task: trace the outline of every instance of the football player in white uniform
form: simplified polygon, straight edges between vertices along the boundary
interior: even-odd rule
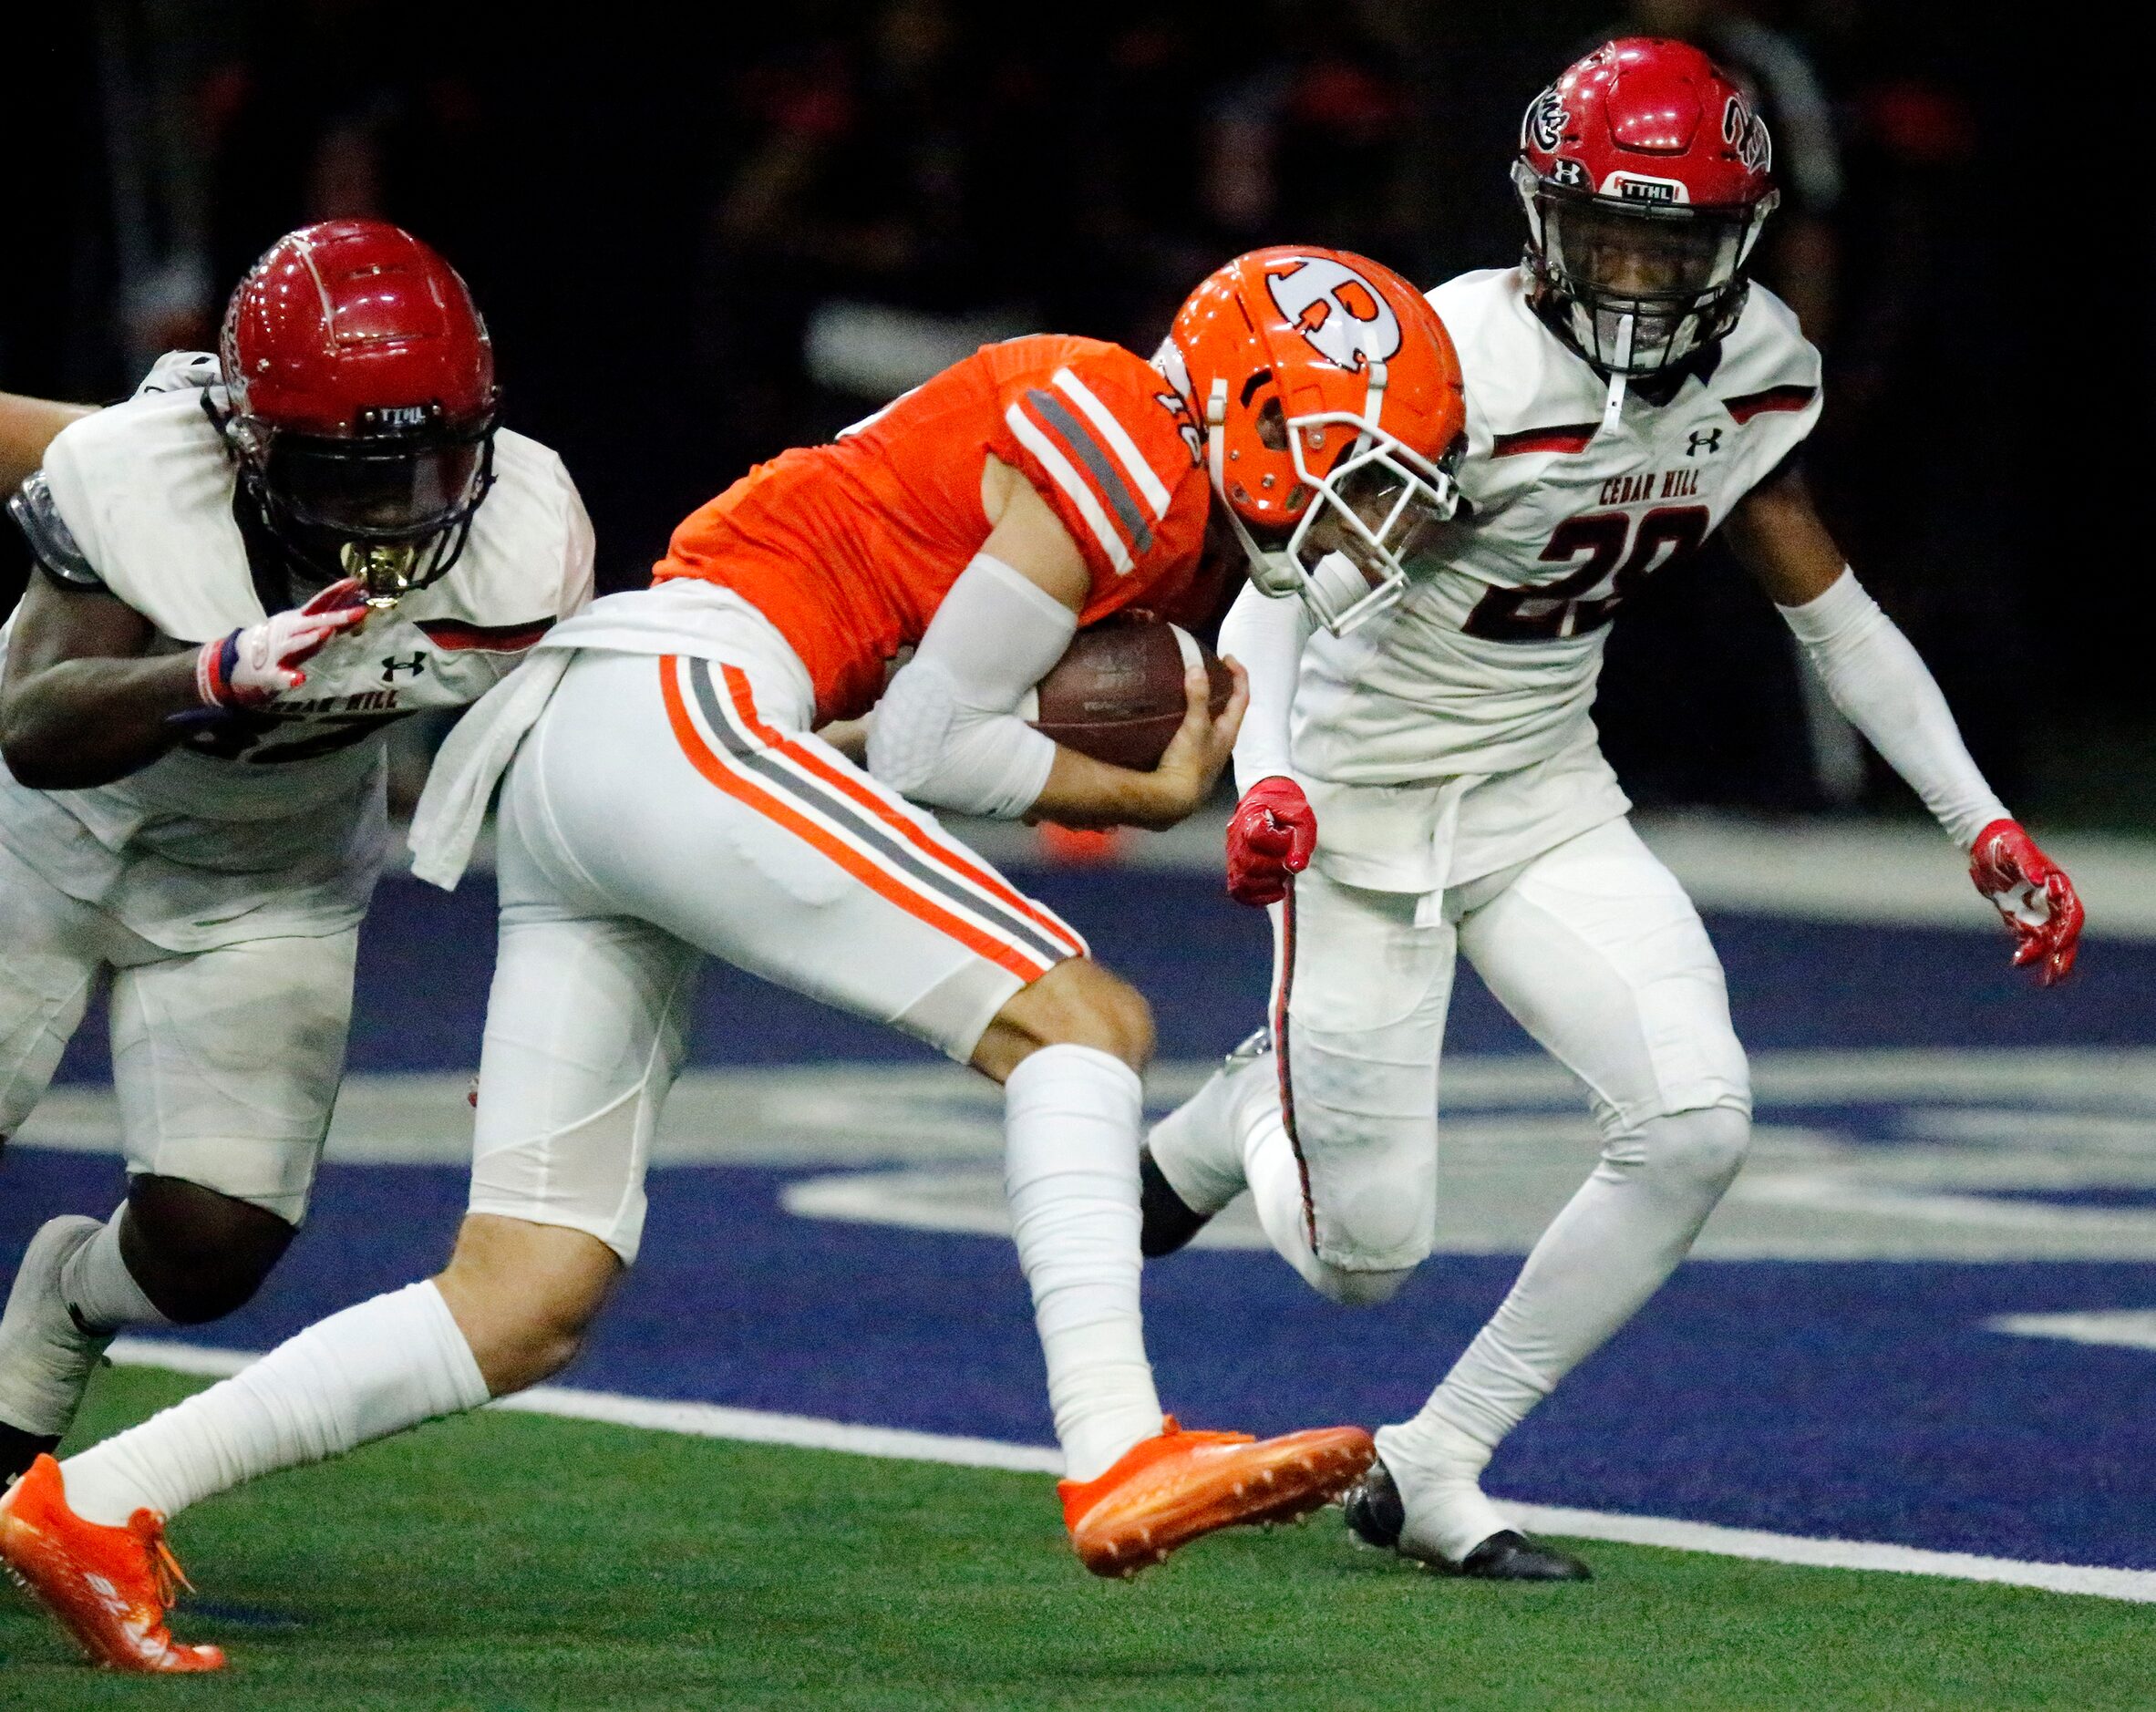
[[[1684,1254],[1745,1156],[1751,1094],[1718,960],[1690,901],[1637,837],[1589,717],[1608,622],[1630,592],[1722,524],[1847,715],[1938,817],[2047,985],[2071,969],[2082,912],[2071,888],[1988,789],[1919,656],[1859,584],[1816,515],[1793,457],[1820,413],[1820,361],[1785,305],[1745,280],[1744,262],[1773,205],[1767,133],[1738,91],[1699,51],[1672,41],[1614,41],[1573,66],[1527,109],[1514,175],[1530,228],[1524,265],[1463,274],[1429,294],[1460,352],[1468,409],[1459,512],[1406,556],[1358,553],[1298,603],[1242,594],[1222,640],[1249,668],[1253,701],[1234,757],[1242,797],[1229,830],[1230,891],[1274,910],[1278,954],[1272,1026],[1149,1139],[1146,1252],[1167,1253],[1247,1186],[1273,1243],[1323,1294],[1348,1304],[1384,1301],[1431,1250],[1437,1201],[1438,1063],[1455,956],[1462,952],[1522,1026],[1586,1085],[1604,1141],[1599,1165],[1535,1246],[1511,1292],[1418,1416],[1377,1433],[1380,1459],[1348,1505],[1357,1535],[1425,1562],[1497,1579],[1578,1579],[1584,1567],[1511,1531],[1479,1486],[1491,1451],[1533,1406],[1642,1305]]]
[[[357,930],[387,847],[383,734],[398,717],[476,700],[592,592],[593,536],[577,491],[553,452],[499,427],[491,345],[462,280],[428,246],[386,223],[343,220],[291,233],[264,256],[233,294],[219,353],[168,356],[130,401],[67,422],[9,504],[38,567],[6,629],[0,740],[0,1137],[17,1129],[41,1097],[97,980],[110,979],[113,1069],[131,1187],[110,1219],[59,1216],[32,1238],[0,1322],[0,1482],[18,1473],[66,1430],[104,1346],[123,1325],[217,1319],[251,1297],[300,1223],[343,1067]],[[73,411],[11,400],[9,447]]]

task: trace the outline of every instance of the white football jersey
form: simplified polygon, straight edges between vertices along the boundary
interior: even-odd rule
[[[1292,727],[1296,773],[1332,783],[1390,785],[1501,774],[1594,752],[1591,708],[1611,617],[1645,579],[1696,546],[1810,432],[1820,411],[1821,361],[1785,305],[1755,284],[1742,315],[1706,373],[1688,376],[1663,406],[1628,390],[1618,423],[1602,426],[1607,383],[1532,313],[1522,269],[1466,273],[1429,294],[1459,350],[1465,383],[1468,448],[1458,479],[1464,503],[1434,548],[1409,565],[1409,587],[1395,610],[1343,637],[1315,634],[1305,649]]]
[[[405,714],[468,705],[506,675],[550,626],[590,600],[594,543],[582,501],[556,454],[507,429],[495,437],[495,483],[477,511],[467,545],[446,575],[331,642],[304,665],[307,682],[259,710],[212,723],[142,771],[95,789],[45,792],[24,789],[0,769],[0,838],[65,892],[110,909],[133,931],[171,950],[196,950],[238,939],[338,932],[362,914],[387,842],[383,804],[382,733]],[[236,470],[194,387],[141,397],[74,422],[49,447],[43,472],[52,511],[86,572],[155,625],[160,648],[186,650],[266,616],[234,513]]]

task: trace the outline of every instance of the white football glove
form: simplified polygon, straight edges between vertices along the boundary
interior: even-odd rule
[[[155,394],[176,392],[190,388],[205,388],[222,384],[221,362],[215,354],[207,352],[172,351],[160,356],[139,384],[132,397],[138,398]]]
[[[196,686],[204,706],[230,709],[257,707],[305,683],[307,675],[299,668],[333,637],[362,624],[369,613],[359,580],[348,578],[325,588],[300,608],[272,614],[263,621],[203,645],[196,663]]]

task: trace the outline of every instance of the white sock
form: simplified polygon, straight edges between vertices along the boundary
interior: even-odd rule
[[[68,1504],[92,1522],[120,1526],[140,1507],[171,1517],[196,1501],[269,1472],[324,1460],[435,1418],[477,1408],[490,1396],[471,1351],[435,1284],[429,1280],[345,1309],[295,1336],[243,1372],[64,1462],[62,1471]]]
[[[71,1256],[61,1271],[61,1296],[84,1325],[99,1332],[116,1332],[126,1325],[170,1323],[141,1289],[121,1256],[119,1232],[128,1211],[124,1203],[95,1235]]]
[[[1499,1526],[1476,1481],[1496,1446],[1561,1379],[1632,1317],[1682,1259],[1741,1162],[1750,1127],[1746,1113],[1715,1107],[1654,1119],[1606,1146],[1602,1162],[1539,1239],[1511,1291],[1413,1420],[1378,1432],[1378,1449],[1406,1500],[1410,1532],[1455,1561]]]
[[[1109,1054],[1079,1045],[1052,1045],[1023,1060],[1006,1080],[1006,1191],[1020,1263],[1030,1287],[1047,1373],[1050,1405],[1070,1480],[1096,1479],[1131,1447],[1162,1430],[1162,1414],[1144,1347],[1140,1304],[1140,1199],[1137,1156],[1142,1113],[1140,1080],[1133,1070]]]
[[[1426,1409],[1407,1426],[1379,1428],[1376,1439],[1379,1457],[1392,1476],[1403,1500],[1404,1519],[1399,1543],[1413,1555],[1427,1557],[1434,1553],[1457,1564],[1490,1536],[1512,1526],[1480,1490],[1480,1478],[1492,1449]]]

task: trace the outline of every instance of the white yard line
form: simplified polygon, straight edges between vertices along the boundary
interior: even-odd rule
[[[645,1398],[565,1387],[538,1387],[494,1405],[503,1409],[698,1437],[1021,1472],[1061,1473],[1063,1458],[1057,1449],[972,1438],[851,1424],[813,1418],[699,1403]]]
[[[115,1366],[156,1368],[192,1377],[216,1379],[232,1377],[259,1359],[262,1352],[232,1350],[121,1336],[115,1339],[107,1350],[107,1356]]]
[[[2156,1351],[2156,1312],[2146,1309],[2000,1315],[1984,1322],[1986,1329],[2006,1335],[2057,1339],[2080,1344]]]
[[[1501,1501],[1505,1510],[1528,1530],[1557,1536],[1615,1542],[1809,1567],[1920,1574],[2156,1604],[2156,1572],[2017,1561],[1866,1542],[1808,1538],[1678,1520],[1576,1510]],[[1049,1449],[696,1403],[649,1399],[564,1387],[539,1387],[494,1406],[505,1409],[692,1436],[1023,1472],[1060,1472],[1060,1455]],[[121,1337],[107,1352],[116,1365],[158,1368],[204,1377],[229,1377],[258,1358],[257,1353]]]
[[[1925,1550],[1888,1543],[1795,1536],[1685,1521],[1503,1501],[1501,1505],[1529,1531],[1558,1536],[1608,1541],[1803,1566],[1919,1574],[2022,1586],[2141,1603],[2156,1603],[2156,1572],[2006,1560],[1967,1553]]]

